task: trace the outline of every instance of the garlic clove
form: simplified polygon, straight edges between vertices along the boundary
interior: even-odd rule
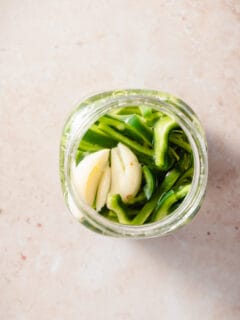
[[[127,147],[120,142],[116,148],[112,149],[111,156],[111,189],[110,194],[120,194],[121,198],[125,202],[136,195],[140,188],[142,179],[142,173],[141,166],[137,158],[133,152]]]
[[[101,178],[108,163],[109,156],[110,150],[108,149],[102,149],[102,150],[92,153],[88,155],[74,168],[72,173],[73,181],[75,187],[78,193],[87,204],[93,206],[95,200],[98,187]]]
[[[107,196],[109,192],[111,180],[111,170],[109,166],[107,166],[102,176],[98,187],[96,199],[96,210],[99,211],[100,211],[105,204],[107,200]]]

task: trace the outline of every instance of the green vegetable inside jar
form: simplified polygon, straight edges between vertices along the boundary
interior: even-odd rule
[[[166,234],[189,222],[198,211],[202,202],[206,190],[208,168],[206,138],[200,122],[192,109],[181,100],[169,94],[150,90],[121,90],[101,93],[82,101],[70,116],[64,127],[60,150],[60,174],[65,201],[71,213],[84,225],[92,230],[106,235],[118,237],[143,238],[159,236]]]

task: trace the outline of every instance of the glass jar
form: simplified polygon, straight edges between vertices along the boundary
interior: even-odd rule
[[[147,238],[161,236],[173,231],[191,221],[198,211],[201,205],[206,190],[208,171],[207,145],[204,131],[197,116],[189,106],[181,100],[169,94],[151,90],[131,89],[127,90],[119,90],[100,93],[90,97],[81,102],[68,119],[65,124],[61,140],[60,153],[60,174],[63,193],[66,204],[70,212],[79,222],[95,232],[110,236],[129,238]],[[110,221],[99,214],[91,207],[82,201],[75,192],[72,184],[71,173],[72,169],[75,164],[75,158],[79,142],[88,129],[99,117],[113,109],[126,106],[144,105],[143,104],[163,112],[175,118],[186,134],[192,147],[194,160],[194,172],[191,189],[190,191],[178,208],[165,218],[156,222],[138,226],[125,225]]]

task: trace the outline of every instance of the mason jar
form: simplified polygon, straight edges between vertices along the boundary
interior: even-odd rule
[[[82,101],[71,114],[65,123],[61,139],[60,150],[60,174],[62,189],[66,205],[71,214],[75,217],[78,222],[95,232],[109,236],[129,238],[148,238],[165,235],[190,222],[197,213],[202,203],[206,189],[208,172],[207,145],[205,134],[200,122],[197,116],[191,108],[183,101],[170,94],[152,90],[130,89],[125,90],[117,90],[100,93],[90,97]],[[176,120],[187,136],[192,148],[194,163],[194,172],[190,191],[178,208],[161,220],[143,225],[137,226],[121,224],[109,220],[97,212],[80,198],[74,189],[72,178],[72,170],[75,164],[75,160],[79,142],[89,128],[99,118],[106,113],[116,108],[123,107],[137,106],[138,105],[149,106],[170,116]]]

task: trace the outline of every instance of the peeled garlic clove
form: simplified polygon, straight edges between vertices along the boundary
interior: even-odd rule
[[[111,178],[111,170],[109,166],[107,166],[102,176],[98,187],[96,199],[96,210],[99,211],[100,211],[105,204],[106,202],[108,193],[110,188]]]
[[[142,177],[142,173],[141,166],[135,154],[127,147],[123,144],[119,142],[118,146],[122,161],[125,169],[124,182],[121,186],[121,196],[123,201],[125,202],[129,199],[135,197],[139,190],[141,185]]]
[[[111,173],[111,184],[112,182],[111,190],[110,194],[120,194],[121,198],[125,202],[136,195],[140,188],[141,184],[142,177],[142,173],[141,166],[137,158],[133,152],[127,147],[120,142],[117,147],[112,150],[111,163],[112,168]]]
[[[118,147],[116,147],[111,150],[111,189],[110,193],[113,194],[119,194],[120,190],[121,181],[123,176],[124,176],[124,169],[122,161],[120,157],[120,155]]]
[[[74,185],[78,193],[86,203],[92,206],[94,202],[96,195],[97,190],[100,180],[105,169],[108,164],[109,155],[110,149],[102,149],[102,150],[92,153],[88,155],[73,169],[72,176]]]

